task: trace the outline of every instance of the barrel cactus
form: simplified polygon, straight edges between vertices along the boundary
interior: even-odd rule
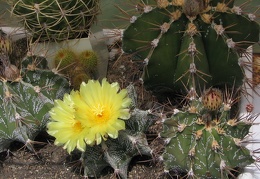
[[[241,53],[245,52],[248,47],[259,41],[259,24],[255,22],[256,16],[252,13],[247,13],[239,6],[234,5],[234,0],[157,0],[155,4],[150,1],[143,1],[136,6],[141,14],[136,15],[128,14],[130,18],[130,24],[123,33],[122,40],[122,48],[125,53],[133,54],[136,60],[142,60],[144,64],[143,77],[144,83],[147,89],[159,93],[167,93],[178,92],[193,88],[201,88],[215,86],[234,85],[238,88],[245,81],[251,81],[246,79],[245,80],[243,67],[249,63],[241,60]],[[129,12],[125,10],[125,15]]]
[[[11,9],[12,14],[13,14],[20,19],[24,26],[36,39],[40,38],[41,41],[50,40],[59,41],[68,39],[73,38],[81,37],[82,35],[87,36],[89,31],[90,26],[92,25],[96,18],[96,16],[99,12],[99,0],[91,0],[87,1],[81,0],[54,0],[56,1],[50,0],[12,0],[11,3],[12,8]]]
[[[61,98],[65,92],[68,92],[69,88],[69,84],[67,80],[47,69],[47,61],[43,58],[33,56],[27,57],[23,60],[21,69],[19,69],[13,65],[6,66],[8,59],[7,55],[1,55],[1,60],[5,68],[1,75],[0,86],[0,110],[1,108],[0,117],[0,152],[7,150],[12,142],[17,141],[23,143],[31,150],[33,150],[33,140],[40,132],[45,130],[46,124],[49,119],[49,111],[52,107],[54,103],[54,99]]]
[[[184,174],[187,178],[227,178],[236,176],[243,171],[244,167],[255,162],[255,159],[252,152],[246,148],[244,144],[248,143],[247,138],[250,135],[249,130],[254,123],[256,116],[249,111],[247,115],[238,117],[231,115],[234,101],[231,97],[231,95],[223,95],[219,89],[211,88],[204,92],[202,98],[191,97],[189,105],[181,110],[176,109],[171,117],[163,120],[163,130],[159,135],[164,138],[166,145],[162,158],[165,166],[165,171],[173,171]]]

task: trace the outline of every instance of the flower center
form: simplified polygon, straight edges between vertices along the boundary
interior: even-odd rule
[[[92,107],[92,112],[93,118],[92,118],[94,123],[101,125],[102,123],[102,125],[108,122],[110,118],[110,113],[107,109],[107,106],[104,106],[103,104],[99,104]]]
[[[81,132],[83,128],[80,122],[81,121],[75,121],[75,123],[73,125],[73,129],[76,133],[80,133]]]
[[[102,117],[104,113],[104,107],[99,104],[97,105],[99,106],[93,107],[93,111],[96,116],[98,117]]]

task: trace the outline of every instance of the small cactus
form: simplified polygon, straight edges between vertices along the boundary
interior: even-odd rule
[[[244,76],[244,65],[248,63],[241,60],[240,55],[251,45],[259,41],[259,24],[255,21],[256,15],[244,12],[240,6],[234,6],[234,0],[157,0],[155,4],[148,1],[144,1],[136,6],[140,15],[133,15],[127,11],[123,12],[130,17],[130,24],[123,33],[122,44],[123,52],[133,54],[137,60],[142,60],[144,63],[143,78],[146,88],[157,93],[185,92],[191,88],[202,89],[205,87],[218,86],[218,87],[228,85],[238,87],[242,85],[243,80],[249,82]]]
[[[75,64],[77,59],[77,55],[76,54],[73,50],[67,49],[63,49],[59,50],[56,54],[54,58],[55,66],[61,73],[65,73],[69,71],[73,66],[73,64]]]
[[[27,0],[13,0],[11,6],[12,6],[11,11],[13,15],[20,19],[26,29],[32,34],[34,38],[44,41],[48,40],[59,41],[66,40],[72,38],[77,38],[83,35],[88,35],[89,29],[95,20],[96,16],[99,12],[99,0],[91,0],[87,1],[79,0],[55,0],[57,1],[47,0],[42,1],[40,0],[35,1]]]
[[[55,61],[55,66],[57,71],[63,74],[68,76],[70,79],[71,84],[74,89],[79,89],[80,86],[83,81],[86,82],[91,79],[92,79],[96,70],[97,70],[98,58],[95,52],[91,50],[85,50],[79,53],[75,53],[73,50],[69,49],[60,49],[56,54],[54,59]]]
[[[83,65],[82,66],[86,71],[90,72],[94,72],[96,70],[98,62],[98,58],[96,53],[94,51],[90,50],[86,50],[82,52],[81,52],[78,57],[79,63]]]
[[[249,129],[253,124],[255,117],[252,113],[248,113],[248,115],[243,117],[231,117],[232,103],[233,99],[224,99],[222,103],[221,92],[217,89],[212,88],[205,92],[204,97],[191,99],[190,104],[185,108],[181,110],[175,110],[175,113],[169,118],[163,121],[163,131],[159,134],[166,140],[166,147],[163,156],[162,156],[166,171],[176,170],[180,173],[186,173],[185,178],[226,178],[230,175],[234,178],[233,172],[235,170],[238,174],[242,172],[244,167],[255,162],[251,151],[246,148],[243,144],[249,135]]]
[[[46,124],[49,119],[49,111],[52,107],[54,103],[54,99],[61,98],[65,92],[68,92],[69,88],[68,81],[64,78],[47,69],[47,63],[46,59],[33,56],[24,58],[22,62],[22,66],[18,73],[15,79],[6,79],[6,76],[2,75],[0,82],[0,148],[0,152],[7,150],[13,141],[18,141],[24,143],[26,147],[32,150],[32,142],[39,132],[44,131]]]

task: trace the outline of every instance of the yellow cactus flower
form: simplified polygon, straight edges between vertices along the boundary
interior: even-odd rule
[[[80,97],[74,98],[74,102],[77,109],[76,112],[76,117],[85,123],[89,127],[87,135],[85,137],[85,142],[90,145],[96,144],[100,144],[102,140],[106,140],[108,136],[112,138],[118,138],[118,131],[125,129],[125,124],[124,120],[131,118],[129,112],[128,106],[129,107],[131,103],[131,99],[127,97],[127,91],[124,89],[119,92],[119,87],[118,83],[114,83],[110,84],[104,78],[100,84],[98,81],[90,80],[87,84],[83,82],[80,87]]]
[[[69,94],[65,94],[63,100],[56,100],[54,106],[50,112],[51,120],[47,126],[49,134],[55,137],[55,145],[64,145],[63,149],[67,149],[68,154],[76,148],[82,151],[86,150],[86,144],[92,145],[95,144],[100,144],[102,140],[106,140],[108,136],[112,138],[118,138],[118,131],[125,129],[125,120],[130,118],[129,107],[131,103],[131,99],[127,97],[127,91],[124,89],[119,91],[119,87],[118,83],[109,84],[104,78],[101,83],[90,79],[87,84],[83,82],[80,87],[80,91],[73,91]]]
[[[72,151],[77,147],[79,150],[84,151],[86,147],[86,145],[84,139],[88,131],[85,124],[81,121],[76,118],[75,115],[75,110],[76,112],[74,101],[73,103],[72,99],[80,95],[78,91],[72,91],[70,95],[69,94],[65,94],[63,100],[56,100],[55,102],[55,106],[52,108],[50,112],[51,120],[47,125],[48,130],[47,131],[48,133],[56,138],[54,144],[60,146],[60,145],[64,145],[63,149],[67,149],[68,153]]]

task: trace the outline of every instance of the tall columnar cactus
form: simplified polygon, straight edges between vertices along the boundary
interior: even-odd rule
[[[49,119],[49,110],[53,107],[54,99],[61,98],[65,92],[68,92],[69,88],[68,81],[64,78],[47,69],[47,63],[46,59],[37,57],[27,57],[22,62],[21,70],[17,71],[19,69],[12,66],[9,68],[5,67],[5,73],[1,74],[0,87],[0,152],[7,150],[10,145],[13,141],[18,141],[23,143],[30,149],[32,149],[32,142],[39,132],[44,131],[46,124]],[[15,78],[8,78],[7,74],[14,73],[14,75],[8,75]],[[2,55],[1,58],[8,58]]]
[[[251,45],[259,41],[259,25],[255,21],[256,15],[244,12],[241,7],[234,5],[234,0],[157,0],[155,5],[144,4],[149,1],[143,1],[136,7],[142,14],[135,16],[129,15],[131,23],[123,33],[123,51],[135,55],[138,60],[143,60],[145,66],[143,74],[144,83],[147,89],[157,92],[165,92],[180,91],[185,88],[189,90],[192,87],[221,86],[224,84],[235,84],[236,87],[242,84],[244,77],[244,73],[243,66],[248,63],[240,60],[240,55]]]
[[[99,12],[99,0],[90,0],[86,1],[82,0],[43,0],[12,0],[12,13],[19,18],[29,32],[33,34],[34,38],[38,39],[39,37],[41,41],[48,40],[52,40],[56,41],[65,40],[71,38],[75,38],[79,37],[83,35],[88,35],[89,29],[95,20],[96,16]]]
[[[175,110],[175,112],[170,118],[163,120],[163,130],[160,135],[165,139],[166,145],[165,151],[162,157],[165,166],[165,170],[169,171],[173,170],[182,173],[186,173],[186,178],[228,178],[228,175],[232,176],[232,172],[238,174],[242,172],[244,167],[250,164],[254,163],[253,152],[249,151],[244,145],[250,135],[249,130],[253,123],[256,116],[249,112],[248,115],[240,117],[231,117],[231,112],[233,100],[226,94],[224,98],[219,90],[212,88],[205,92],[201,98],[191,98],[190,104],[181,110]]]

